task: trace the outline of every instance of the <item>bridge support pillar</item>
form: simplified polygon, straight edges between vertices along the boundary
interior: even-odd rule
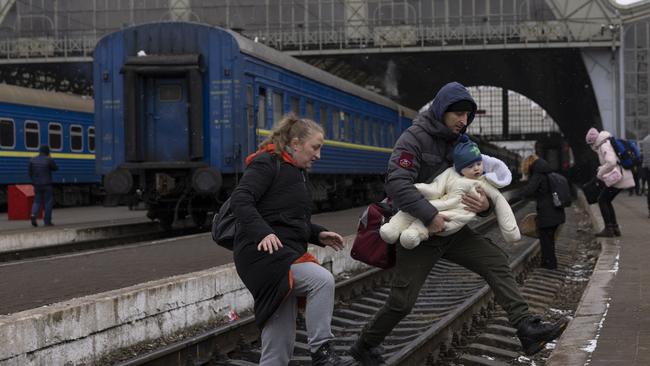
[[[618,53],[613,53],[608,49],[582,49],[581,51],[583,60],[591,81],[594,93],[596,97],[601,118],[602,129],[606,130],[613,134],[620,136],[624,136],[624,131],[621,131],[622,122],[620,120],[622,106],[620,104],[620,83],[618,69]],[[598,121],[592,121],[593,125],[598,126]],[[566,107],[570,108],[570,104]]]

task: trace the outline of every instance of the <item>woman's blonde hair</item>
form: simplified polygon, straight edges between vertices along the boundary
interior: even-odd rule
[[[528,177],[530,174],[530,169],[534,162],[540,158],[535,154],[531,154],[522,161],[522,174]]]
[[[323,128],[313,120],[301,118],[297,117],[294,113],[289,113],[283,117],[277,125],[272,130],[269,136],[260,144],[259,148],[265,148],[268,144],[273,144],[277,153],[282,153],[294,138],[298,138],[298,140],[302,142],[315,132],[318,132],[324,134]]]

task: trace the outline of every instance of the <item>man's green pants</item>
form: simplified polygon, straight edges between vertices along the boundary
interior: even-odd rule
[[[422,285],[436,262],[442,258],[458,264],[482,276],[494,292],[496,301],[507,313],[510,323],[514,325],[530,315],[527,304],[521,295],[511,270],[508,265],[508,255],[490,240],[465,226],[459,232],[445,237],[437,236],[433,237],[411,250],[404,248],[397,242],[397,259],[389,297],[384,305],[364,328],[360,340],[370,347],[378,346],[399,322],[409,314],[416,301]]]

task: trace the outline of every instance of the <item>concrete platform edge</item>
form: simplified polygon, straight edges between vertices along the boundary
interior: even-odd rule
[[[546,366],[583,366],[589,362],[593,351],[595,350],[600,330],[603,324],[609,305],[610,298],[609,294],[610,286],[616,275],[620,250],[619,240],[597,238],[602,250],[588,284],[573,319],[558,341],[554,350],[546,362]],[[579,190],[578,204],[589,213],[596,229],[600,229],[598,223],[603,223],[599,211],[587,203],[583,193]]]
[[[90,364],[112,351],[168,335],[185,328],[220,319],[231,309],[241,312],[252,308],[252,298],[238,277],[234,265],[230,264],[201,271],[159,280],[42,307],[0,317],[0,365],[9,366]],[[326,266],[330,264],[335,276],[351,271],[362,269],[365,265],[352,259],[349,254],[354,236],[348,236],[346,249],[340,252],[311,246],[310,251]]]
[[[158,226],[158,224],[149,220],[145,221],[141,220],[128,223],[118,223],[100,226],[86,227],[68,227],[9,233],[0,235],[0,253],[8,253],[32,249],[83,242],[93,240],[97,240],[147,232]]]

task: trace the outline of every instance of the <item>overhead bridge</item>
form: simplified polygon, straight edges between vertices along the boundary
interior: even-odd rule
[[[164,20],[188,20],[223,26],[239,31],[250,38],[295,55],[343,54],[540,48],[596,48],[617,46],[622,23],[650,15],[650,5],[618,9],[608,0],[523,0],[490,1],[424,0],[414,2],[398,1],[346,0],[339,3],[328,0],[308,0],[299,4],[285,0],[269,1],[254,7],[243,2],[237,6],[227,2],[221,5],[193,6],[186,0],[170,1],[168,6],[158,8],[116,5],[116,9],[105,9],[95,0],[74,5],[74,0],[60,1],[48,9],[29,7],[11,0],[0,0],[0,25],[15,28],[14,37],[5,37],[0,43],[0,63],[47,62],[70,62],[89,61],[96,42],[103,35],[127,25]],[[14,17],[3,21],[12,9]]]

